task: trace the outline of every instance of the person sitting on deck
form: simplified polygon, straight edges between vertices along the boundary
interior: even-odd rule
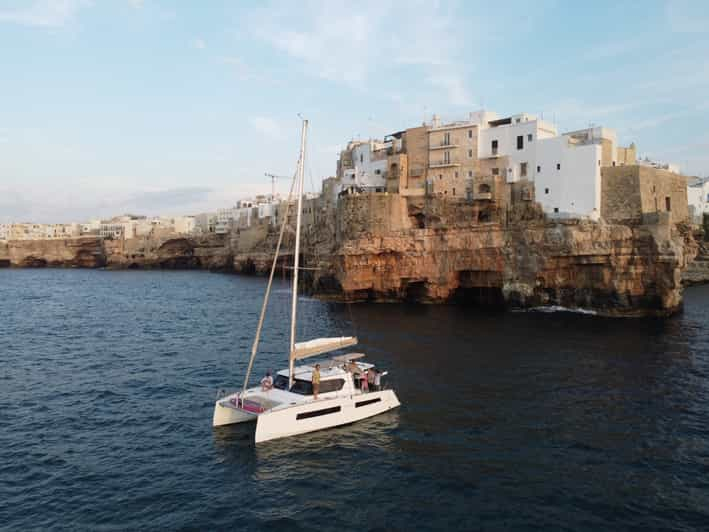
[[[316,364],[314,369],[312,373],[311,380],[314,400],[318,399],[319,386],[320,382],[320,365]]]
[[[370,368],[367,372],[368,389],[373,390],[375,390],[375,377],[377,373],[376,369],[374,368]]]
[[[269,370],[261,381],[261,390],[263,391],[267,391],[273,388],[273,379]]]
[[[368,374],[369,372],[370,371],[366,370],[360,374],[360,387],[363,393],[364,392],[368,392]]]

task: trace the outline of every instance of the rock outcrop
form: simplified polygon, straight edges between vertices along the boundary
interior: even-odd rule
[[[106,267],[113,269],[206,269],[214,271],[230,271],[232,267],[232,255],[225,235],[212,235],[205,237],[190,237],[178,236],[159,238],[146,237],[123,240],[105,240],[106,258]]]
[[[681,273],[691,255],[691,239],[678,228],[667,223],[633,226],[574,220],[549,221],[534,206],[502,212],[488,202],[472,202],[402,197],[394,194],[372,194],[343,198],[334,216],[325,218],[304,234],[303,259],[305,288],[321,296],[347,300],[442,302],[462,301],[487,305],[524,308],[551,305],[592,310],[605,315],[667,315],[679,310],[682,299]],[[270,267],[274,229],[261,245],[242,249],[237,238],[233,241],[235,270],[266,273]],[[286,254],[293,252],[288,240]]]
[[[169,237],[159,238],[140,238],[125,240],[108,240],[92,237],[44,240],[26,240],[10,241],[0,247],[0,266],[11,267],[81,267],[88,268],[107,267],[113,269],[204,269],[224,271],[231,271],[233,262],[231,251],[224,236],[215,235],[210,237],[200,238]]]
[[[93,237],[82,238],[46,240],[31,240],[9,241],[0,250],[0,263],[6,266],[15,267],[74,267],[91,268],[102,267],[107,263],[102,239]]]

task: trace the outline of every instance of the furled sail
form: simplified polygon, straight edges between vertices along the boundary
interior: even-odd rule
[[[301,359],[326,353],[355,345],[359,342],[356,337],[349,336],[341,337],[319,338],[303,342],[296,343],[292,356],[293,360]]]

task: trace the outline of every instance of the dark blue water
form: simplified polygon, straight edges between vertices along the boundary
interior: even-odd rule
[[[346,334],[352,320],[369,356],[391,371],[403,406],[399,410],[352,426],[254,446],[248,426],[211,429],[212,404],[217,387],[237,387],[241,382],[264,286],[262,279],[193,272],[114,272],[83,270],[0,270],[0,528],[12,529],[377,530],[508,529],[696,529],[709,527],[709,287],[688,290],[684,314],[668,320],[613,320],[569,314],[497,313],[452,307],[359,304],[351,308],[307,299],[302,302],[300,335]],[[284,366],[287,339],[288,287],[278,286],[255,373]]]

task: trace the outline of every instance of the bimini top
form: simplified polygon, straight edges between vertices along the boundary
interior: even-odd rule
[[[341,337],[319,338],[304,342],[296,343],[291,357],[295,360],[302,359],[326,353],[355,345],[359,342],[356,337],[349,336]]]

